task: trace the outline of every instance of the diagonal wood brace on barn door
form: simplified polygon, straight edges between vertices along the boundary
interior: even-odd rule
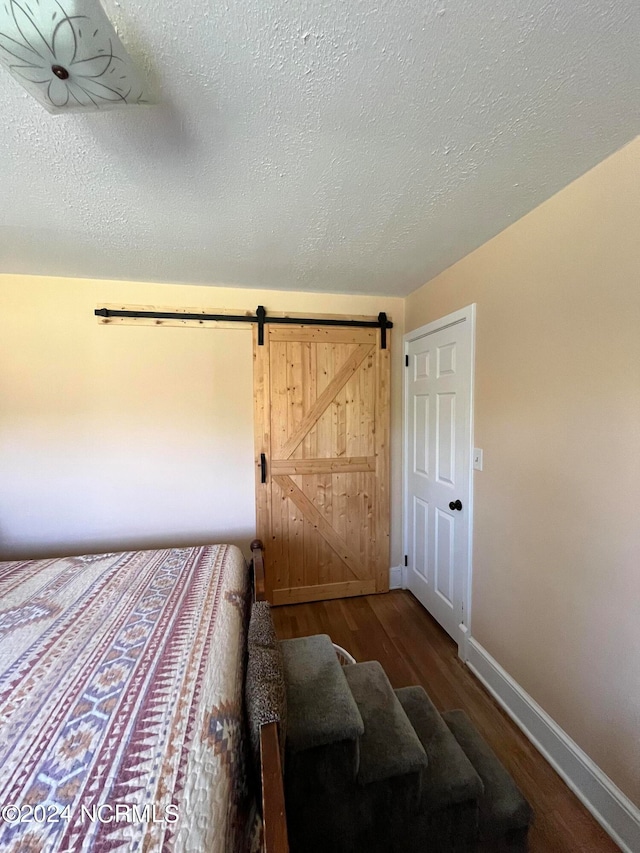
[[[367,580],[368,574],[355,553],[339,535],[312,502],[293,481],[290,476],[273,475],[273,479],[286,495],[311,523],[317,531],[358,579]]]
[[[288,439],[280,450],[278,458],[283,459],[289,459],[296,449],[315,424],[331,402],[351,377],[359,368],[366,357],[374,350],[370,345],[360,344],[351,355],[323,392],[311,407],[294,433]]]

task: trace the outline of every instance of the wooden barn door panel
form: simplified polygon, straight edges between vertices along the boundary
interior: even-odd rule
[[[388,587],[388,437],[389,349],[381,350],[378,329],[272,325],[266,327],[264,346],[258,346],[254,337],[255,372],[257,504],[258,535],[266,545],[267,595],[274,605],[386,591]],[[261,453],[266,456],[266,482],[261,482]]]

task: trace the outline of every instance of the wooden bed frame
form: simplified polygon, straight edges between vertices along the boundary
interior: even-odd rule
[[[263,839],[263,853],[288,853],[289,849],[287,832],[282,764],[281,764],[279,739],[277,722],[262,725],[260,735],[262,808],[264,834]],[[253,559],[253,595],[255,601],[266,600],[263,545],[261,541],[256,539],[251,544]]]

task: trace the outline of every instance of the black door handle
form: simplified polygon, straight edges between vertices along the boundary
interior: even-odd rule
[[[261,453],[260,456],[261,478],[261,482],[262,484],[266,483],[266,457],[264,453]]]
[[[455,501],[451,501],[449,504],[449,508],[452,510],[458,510],[458,511],[462,510],[462,505],[461,501],[458,499]]]

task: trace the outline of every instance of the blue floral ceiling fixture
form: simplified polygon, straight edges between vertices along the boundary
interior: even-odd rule
[[[51,113],[86,110],[104,110],[126,105],[146,103],[141,80],[114,29],[98,0],[0,0],[0,63]]]

